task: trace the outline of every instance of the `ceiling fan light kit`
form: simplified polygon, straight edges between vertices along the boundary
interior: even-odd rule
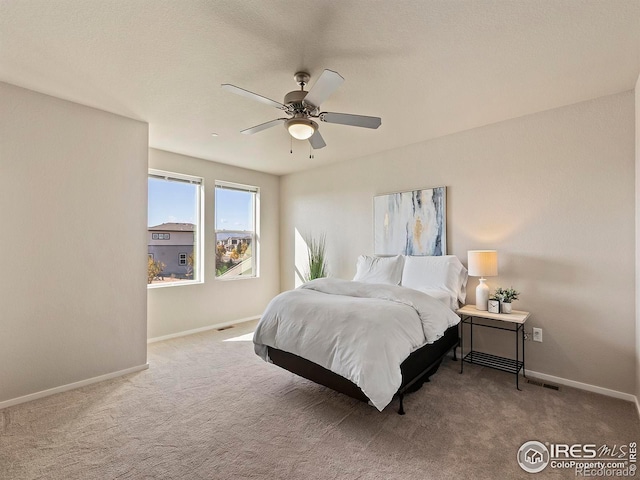
[[[311,76],[306,72],[298,72],[293,76],[300,89],[287,93],[282,104],[268,98],[230,84],[223,84],[221,88],[236,94],[277,108],[284,111],[291,118],[280,118],[243,130],[242,134],[254,134],[282,123],[292,137],[301,140],[308,140],[313,149],[323,148],[326,144],[318,129],[318,123],[311,119],[318,119],[323,122],[377,129],[381,124],[381,119],[377,117],[327,112],[320,112],[320,106],[343,82],[344,78],[336,72],[325,69],[310,91],[305,91],[304,88]]]
[[[317,123],[311,120],[304,118],[294,118],[286,121],[285,125],[290,135],[296,139],[301,140],[305,140],[309,138],[314,134],[318,127]]]

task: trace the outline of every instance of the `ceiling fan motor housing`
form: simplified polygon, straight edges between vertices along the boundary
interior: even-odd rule
[[[292,106],[294,110],[299,111],[304,110],[304,106],[303,101],[308,93],[307,91],[297,90],[296,91],[292,91],[286,94],[284,98],[284,104]]]

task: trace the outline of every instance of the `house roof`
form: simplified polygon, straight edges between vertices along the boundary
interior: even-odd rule
[[[0,12],[0,80],[150,123],[149,140],[151,147],[281,175],[392,149],[497,122],[633,89],[640,70],[640,1],[636,0],[360,0],[321,2],[314,0],[223,0],[158,2],[154,0],[74,0],[38,1],[2,0]],[[282,117],[281,110],[226,92],[219,86],[228,82],[282,103],[285,93],[298,89],[293,77],[300,70],[309,72],[311,88],[324,69],[338,71],[346,80],[322,106],[322,110],[382,117],[382,126],[376,130],[318,122],[327,146],[310,156],[308,141],[292,141],[284,128],[272,128],[253,135],[240,135],[241,130]]]
[[[193,232],[195,227],[193,223],[164,223],[159,225],[148,227],[148,231],[160,231],[169,232],[188,231]]]

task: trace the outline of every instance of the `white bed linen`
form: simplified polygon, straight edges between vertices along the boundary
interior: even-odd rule
[[[402,276],[401,285],[410,288],[422,291],[429,289],[446,289],[456,294],[456,304],[451,307],[457,309],[457,301],[464,303],[466,298],[466,287],[468,276],[468,271],[456,256],[452,255],[444,256],[405,256]]]
[[[415,289],[430,296],[435,298],[440,301],[446,306],[451,309],[455,311],[459,308],[458,299],[456,295],[450,291],[445,289],[425,288],[419,288]]]
[[[459,323],[459,317],[441,301],[419,291],[398,286],[365,283],[329,278],[312,281],[295,290],[282,293],[273,299],[267,307],[254,334],[255,353],[269,363],[268,346],[303,357],[348,379],[360,387],[377,409],[381,411],[389,404],[402,382],[400,365],[412,352],[426,343],[432,343],[442,336],[447,328]]]
[[[362,255],[358,257],[356,265],[356,273],[353,280],[368,283],[377,283],[395,285],[399,285],[402,279],[404,259],[404,256],[400,255],[392,257],[380,257]]]

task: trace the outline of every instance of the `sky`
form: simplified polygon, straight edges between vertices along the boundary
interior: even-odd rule
[[[197,186],[181,182],[175,182],[158,179],[148,178],[148,226],[154,226],[164,223],[195,223],[196,217],[196,198]],[[252,211],[252,194],[248,192],[222,189],[216,189],[216,229],[227,230],[253,230]],[[213,206],[205,204],[205,210]]]

